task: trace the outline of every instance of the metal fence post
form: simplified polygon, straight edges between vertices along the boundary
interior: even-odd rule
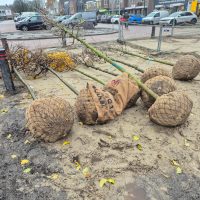
[[[171,34],[172,37],[174,33],[175,20],[174,18],[172,25]]]
[[[7,91],[13,94],[15,90],[14,84],[12,78],[10,70],[7,59],[6,58],[6,53],[5,49],[1,48],[0,49],[0,68],[2,75],[2,76],[4,83],[5,86]]]
[[[160,26],[159,36],[158,39],[157,52],[160,52],[161,50],[162,34],[162,31],[163,27],[161,24]]]
[[[155,28],[157,27],[153,26],[152,25],[151,38],[154,38],[155,36]]]

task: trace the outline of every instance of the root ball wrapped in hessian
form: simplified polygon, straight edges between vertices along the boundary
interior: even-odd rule
[[[78,96],[75,104],[76,112],[78,117],[84,124],[93,125],[97,123],[98,114],[97,111],[94,101],[90,92],[88,89],[85,89],[81,90]]]
[[[183,56],[177,61],[172,70],[172,75],[174,79],[179,80],[191,80],[197,76],[199,74],[200,70],[200,61],[194,56],[190,55],[187,55]]]
[[[87,84],[87,88],[81,91],[78,97],[75,105],[77,114],[80,120],[85,124],[97,124],[97,123],[101,124],[114,119],[121,114],[126,107],[131,98],[134,98],[134,101],[136,101],[138,97],[140,90],[137,85],[129,79],[128,74],[124,73],[123,74],[115,78],[107,83],[103,89],[99,88],[91,84]]]
[[[171,76],[170,72],[162,68],[156,67],[151,67],[147,69],[146,69],[142,75],[141,76],[141,81],[144,83],[148,80],[156,76],[162,75],[163,76],[171,77]]]
[[[145,85],[154,92],[158,95],[160,96],[176,90],[176,85],[174,80],[166,76],[161,76],[162,75],[151,78],[147,81],[146,81]],[[141,98],[143,102],[146,107],[150,107],[155,101],[155,99],[144,91],[142,91]]]
[[[187,95],[181,92],[174,91],[167,94],[162,95],[162,96],[157,98],[155,103],[150,107],[148,111],[150,119],[154,122],[160,125],[173,127],[174,126],[180,125],[184,123],[186,121],[190,114],[193,106],[193,103]]]
[[[32,104],[27,108],[26,113],[27,128],[28,128],[33,136],[34,137],[42,140],[46,142],[54,142],[61,138],[70,131],[73,125],[74,121],[74,115],[73,110],[71,106],[68,102],[61,98],[57,97],[52,97],[54,98],[44,98],[38,99],[32,102]]]

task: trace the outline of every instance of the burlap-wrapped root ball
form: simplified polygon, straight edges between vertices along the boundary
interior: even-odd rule
[[[154,122],[160,125],[167,126],[171,126],[171,127],[183,124],[186,121],[190,114],[193,106],[193,103],[187,95],[181,92],[174,91],[167,94],[162,95],[162,96],[157,98],[156,102],[152,105],[148,111],[150,119]]]
[[[83,122],[85,124],[92,125],[96,124],[98,117],[98,115],[97,110],[92,97],[89,91],[90,90],[84,89],[82,90],[81,90],[77,98],[75,105],[76,112],[78,117],[82,123]]]
[[[27,108],[26,113],[27,128],[29,129],[31,133],[34,137],[44,141],[47,142],[54,142],[61,138],[70,131],[74,122],[74,115],[73,110],[71,106],[68,102],[63,99],[58,97],[53,97],[55,98],[44,98],[38,99],[32,102],[32,104]]]
[[[162,75],[163,76],[171,77],[171,73],[168,71],[162,68],[156,67],[151,67],[147,69],[146,69],[142,75],[141,76],[141,81],[144,83],[148,80],[156,76]]]
[[[177,61],[172,70],[172,75],[174,79],[179,80],[191,80],[197,76],[199,74],[200,70],[200,61],[194,56],[190,55],[187,55],[183,56]]]
[[[176,90],[176,85],[174,80],[166,76],[161,76],[161,75],[152,78],[145,82],[145,85],[158,95],[160,96]],[[141,96],[141,98],[145,106],[149,108],[155,101],[155,100],[152,96],[148,95],[145,91],[142,91]]]

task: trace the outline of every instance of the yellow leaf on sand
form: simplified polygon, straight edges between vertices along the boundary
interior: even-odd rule
[[[137,144],[136,146],[138,150],[142,151],[142,145],[141,144]]]
[[[7,113],[8,111],[8,109],[2,109],[1,108],[0,113]]]
[[[171,160],[171,164],[174,166],[180,167],[179,166],[181,165],[175,160]]]
[[[184,139],[184,144],[187,148],[188,147],[190,146],[190,142],[189,144],[187,139]]]
[[[76,161],[75,160],[76,169],[79,170],[81,169],[81,167],[80,163],[79,163]]]
[[[0,99],[3,99],[4,97],[4,95],[0,95]]]
[[[115,180],[111,178],[105,179],[107,178],[102,178],[99,182],[100,187],[102,187],[106,184],[104,183],[108,183],[107,182],[111,184],[115,184]]]
[[[24,144],[30,144],[32,143],[28,140],[25,140]]]
[[[115,180],[111,178],[110,178],[106,180],[108,181],[108,182],[112,184],[115,184]]]
[[[30,173],[31,172],[31,168],[27,168],[22,171],[25,173]]]
[[[138,141],[140,138],[140,136],[135,135],[134,134],[132,138],[134,142],[135,141]]]
[[[12,135],[10,134],[8,134],[6,138],[9,139],[11,139]]]
[[[21,161],[21,165],[24,165],[30,163],[30,161],[26,159],[22,160]]]
[[[63,145],[67,145],[70,144],[70,141],[65,141],[64,140]]]
[[[89,167],[85,167],[82,172],[85,177],[88,178],[91,176],[91,175]]]
[[[104,178],[100,180],[99,183],[100,187],[103,187],[104,185],[107,181],[108,180]]]
[[[183,173],[182,172],[182,169],[179,167],[176,168],[176,173],[179,174]]]
[[[55,173],[54,173],[50,176],[46,176],[49,178],[53,180],[55,180],[59,178],[59,174]]]
[[[12,160],[13,159],[17,158],[17,156],[13,154],[14,155],[11,155]]]

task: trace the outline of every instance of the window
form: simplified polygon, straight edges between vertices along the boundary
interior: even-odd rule
[[[104,5],[108,5],[108,0],[104,0]]]
[[[153,16],[156,17],[160,17],[160,13],[157,13]]]
[[[30,19],[31,22],[34,22],[38,20],[38,17],[36,16],[32,17]]]
[[[191,16],[193,14],[189,12],[186,12],[185,15],[187,16]]]
[[[181,17],[186,16],[186,15],[185,11],[184,13],[181,13],[180,15]]]

